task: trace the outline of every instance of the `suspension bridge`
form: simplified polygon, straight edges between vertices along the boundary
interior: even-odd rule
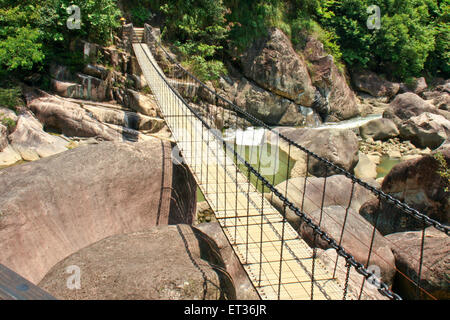
[[[413,217],[423,225],[420,255],[415,258],[418,268],[416,278],[401,274],[416,290],[416,298],[435,298],[424,289],[421,274],[430,267],[424,263],[425,229],[429,227],[435,228],[448,236],[449,228],[421,213],[406,204],[359,179],[350,173],[291,140],[275,129],[270,127],[213,90],[180,65],[153,34],[151,27],[137,28],[130,25],[124,31],[124,35],[135,55],[142,72],[148,83],[175,141],[181,156],[178,160],[184,162],[190,170],[253,285],[262,299],[279,300],[327,300],[366,299],[375,290],[383,298],[394,300],[403,299],[368,268],[378,253],[373,250],[377,224],[373,225],[371,241],[362,244],[366,249],[367,258],[358,262],[342,244],[343,237],[350,236],[356,241],[360,241],[345,224],[351,214],[350,205],[354,197],[355,186],[365,188],[378,198],[407,216]],[[0,299],[53,299],[53,297],[0,264]],[[225,127],[237,131],[245,129],[250,125],[259,128],[261,132],[252,131],[252,142],[283,144],[288,153],[283,167],[277,153],[271,158],[273,174],[261,169],[261,159],[267,150],[261,146],[247,150],[240,143],[238,138],[225,138],[223,134]],[[343,222],[336,220],[323,205],[330,192],[327,188],[328,173],[340,174],[351,181],[351,188]],[[302,191],[289,184],[291,153],[305,153],[307,169],[311,160],[324,167],[323,186],[319,188],[309,182],[310,177],[306,171]],[[320,240],[335,250],[337,259],[330,264],[319,258],[316,247],[310,247],[289,222],[286,215],[288,211],[300,218],[303,224],[313,231],[314,241]],[[193,86],[199,86],[217,99],[217,108],[213,111],[199,109],[184,98],[180,91]],[[322,199],[314,204],[320,211],[320,219],[313,219],[302,207],[309,187]],[[331,219],[341,230],[339,239],[335,239],[324,231],[322,224],[324,219]],[[152,51],[157,50],[177,71],[165,70],[159,65]],[[288,196],[288,189],[293,189],[302,199],[302,205],[298,206]],[[275,172],[282,170],[284,188],[281,192],[275,182]],[[282,203],[282,210],[274,208],[272,204],[275,197]],[[355,273],[360,277],[358,284],[349,285]],[[260,161],[255,162],[248,160],[254,157]],[[338,259],[346,263],[338,264]]]

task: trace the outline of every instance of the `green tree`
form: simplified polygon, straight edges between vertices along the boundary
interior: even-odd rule
[[[418,76],[423,71],[425,63],[430,55],[435,49],[435,41],[436,27],[429,12],[438,9],[436,0],[346,0],[342,1],[328,0],[322,2],[317,11],[318,18],[325,28],[335,33],[342,51],[344,61],[351,65],[358,65],[362,67],[368,67],[375,71],[387,71],[394,77],[402,79],[412,76]],[[369,16],[366,9],[371,5],[378,5],[381,10],[381,29],[370,30],[367,26],[367,20]]]
[[[223,43],[229,31],[225,17],[226,9],[222,1],[208,0],[170,0],[161,6],[161,10],[165,15],[166,18],[162,34],[164,38],[171,41],[182,55],[185,62],[198,75],[205,80],[217,78],[218,74],[225,71],[221,59],[221,55],[223,48]]]
[[[107,43],[112,40],[112,31],[120,25],[118,19],[120,12],[114,0],[26,0],[22,1],[0,0],[0,65],[11,71],[16,70],[30,70],[34,68],[41,68],[55,56],[66,52],[70,40],[78,37],[82,37],[103,44]],[[69,30],[66,24],[69,14],[66,9],[73,4],[78,5],[81,10],[81,29]]]

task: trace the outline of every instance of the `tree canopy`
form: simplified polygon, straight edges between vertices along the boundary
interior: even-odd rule
[[[224,57],[236,57],[257,38],[265,34],[269,27],[278,27],[287,34],[295,45],[301,45],[307,35],[312,33],[322,41],[327,51],[335,57],[337,61],[350,67],[360,67],[387,74],[391,78],[404,81],[413,76],[440,76],[448,78],[450,74],[450,55],[449,51],[450,35],[450,0],[194,0],[132,0],[128,1],[102,0],[26,0],[22,1],[0,0],[0,65],[4,71],[39,69],[51,59],[66,54],[69,40],[79,37],[101,44],[110,42],[113,32],[119,25],[120,7],[130,11],[133,22],[138,25],[148,22],[155,13],[162,22],[163,38],[173,44],[188,66],[205,79],[213,79],[226,70],[223,65]],[[73,4],[81,9],[81,29],[69,29],[66,24],[71,15],[66,9]],[[368,8],[375,5],[380,9],[379,28],[369,28],[367,24],[373,14]]]

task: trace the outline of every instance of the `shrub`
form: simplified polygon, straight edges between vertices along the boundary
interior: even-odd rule
[[[21,97],[22,93],[21,94],[21,89],[18,87],[15,87],[11,88],[0,88],[0,106],[3,106],[13,110],[18,106],[22,106],[23,105],[23,101]]]
[[[436,172],[445,180],[446,186],[444,189],[445,192],[449,192],[450,182],[450,169],[442,153],[438,152],[434,154],[434,158],[438,161],[439,165],[439,170]]]
[[[14,119],[8,118],[3,118],[1,121],[3,125],[7,127],[10,132],[12,132],[16,125],[16,121],[12,120]]]

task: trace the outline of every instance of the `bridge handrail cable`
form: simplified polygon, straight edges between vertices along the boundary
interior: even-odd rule
[[[172,92],[202,124],[206,129],[210,130],[211,134],[229,150],[239,161],[245,165],[248,170],[282,201],[284,205],[290,209],[310,227],[311,227],[314,233],[319,236],[330,245],[330,247],[336,250],[337,254],[345,259],[348,266],[354,267],[357,272],[362,275],[368,280],[375,275],[367,270],[364,265],[356,261],[354,257],[350,254],[336,241],[318,226],[304,213],[279,191],[238,153],[234,148],[231,148],[221,135],[214,130],[185,100],[173,86],[169,83],[165,77],[154,63],[145,50],[143,50],[148,60],[161,79],[162,79]],[[401,300],[400,296],[389,289],[388,285],[381,281],[378,281],[378,291],[383,295],[393,300]]]

